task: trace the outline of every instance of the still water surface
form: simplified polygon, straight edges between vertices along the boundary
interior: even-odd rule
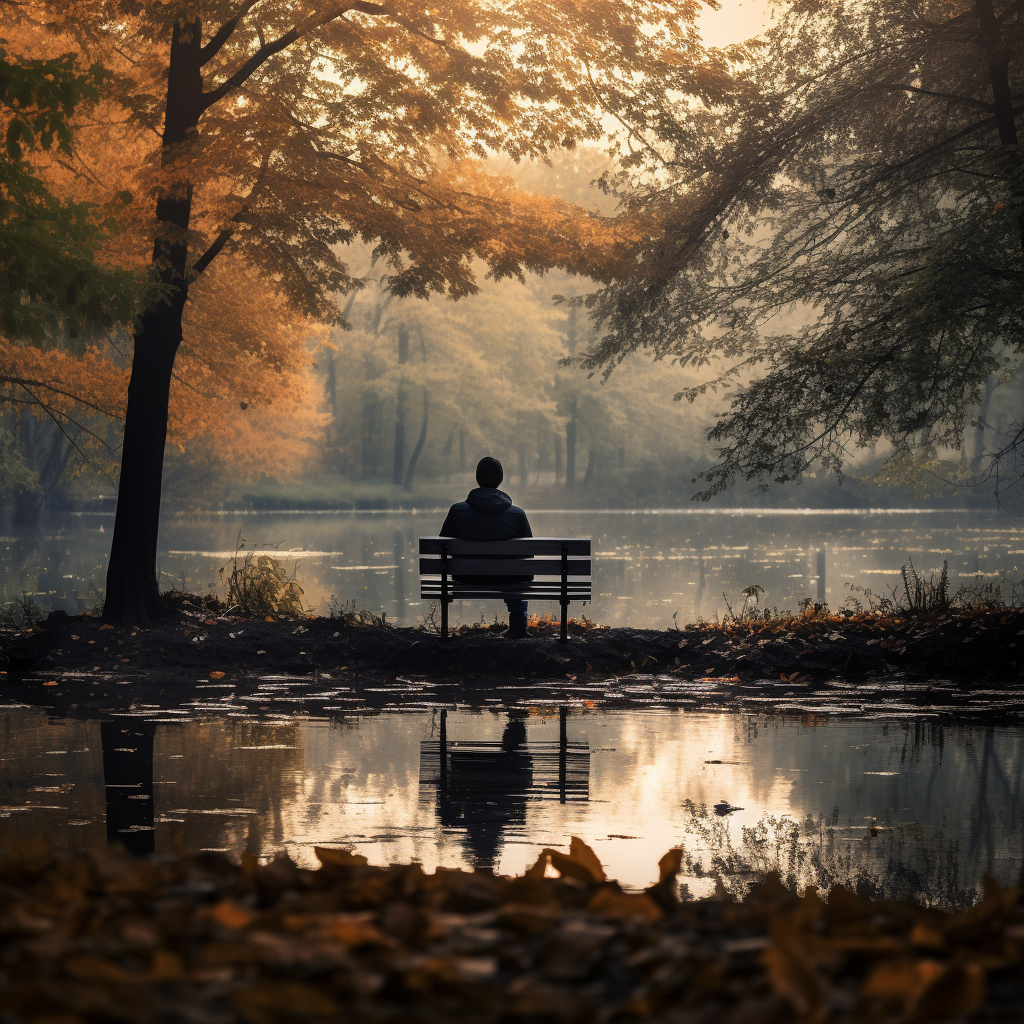
[[[1024,575],[1024,525],[1005,513],[911,510],[737,510],[692,508],[646,511],[529,511],[536,536],[592,537],[594,544],[594,602],[573,612],[610,625],[661,628],[727,613],[727,601],[738,607],[740,591],[755,583],[765,588],[763,604],[794,610],[802,599],[822,596],[835,609],[851,599],[867,603],[864,588],[884,597],[899,583],[900,565],[911,562],[925,574],[938,573],[948,560],[952,586],[1001,583],[1005,598]],[[237,545],[276,555],[304,589],[307,606],[325,614],[333,604],[385,612],[390,620],[413,626],[427,609],[418,599],[417,537],[437,534],[445,510],[411,512],[235,513],[196,516],[168,515],[162,525],[159,567],[162,587],[227,593],[221,570],[233,556]],[[52,521],[43,532],[0,537],[0,595],[5,601],[29,593],[46,609],[60,607],[71,612],[97,606],[102,598],[113,515],[83,514]],[[465,602],[453,606],[453,621],[477,621],[505,611],[500,605]],[[537,604],[533,611],[557,613],[557,606]]]
[[[986,871],[1007,885],[1020,877],[1024,836],[1021,798],[1024,728],[986,724],[944,724],[935,720],[843,720],[825,716],[773,717],[643,710],[459,710],[274,720],[116,718],[105,721],[50,719],[42,708],[9,707],[0,712],[0,829],[30,835],[43,830],[58,843],[87,849],[117,838],[138,852],[187,848],[271,856],[282,849],[301,865],[315,866],[315,845],[344,845],[363,853],[374,863],[420,861],[428,871],[438,866],[493,867],[503,873],[521,873],[545,846],[562,846],[575,834],[595,848],[611,876],[635,888],[655,881],[657,859],[670,847],[682,845],[688,854],[684,880],[696,896],[714,888],[706,873],[717,868],[729,886],[741,888],[751,871],[777,868],[794,884],[846,882],[866,892],[914,897],[949,907],[971,902]],[[722,801],[739,809],[720,817],[712,806]]]

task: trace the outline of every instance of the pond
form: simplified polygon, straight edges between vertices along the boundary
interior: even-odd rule
[[[1005,513],[916,509],[828,510],[715,509],[693,507],[661,510],[530,511],[535,535],[592,537],[595,555],[594,601],[571,610],[607,625],[661,628],[723,614],[742,603],[741,590],[755,583],[764,588],[763,606],[795,610],[803,599],[824,600],[833,608],[887,594],[900,585],[900,566],[911,563],[925,575],[938,574],[948,561],[952,592],[960,586],[999,585],[1007,600],[1024,573],[1024,529]],[[239,513],[164,516],[159,559],[161,586],[226,594],[221,568],[229,568],[237,547],[275,555],[300,584],[309,610],[323,615],[333,606],[366,609],[404,625],[415,625],[428,609],[418,598],[417,538],[437,533],[444,509],[401,512]],[[5,601],[28,595],[45,610],[58,607],[73,613],[97,606],[102,601],[112,514],[88,513],[54,520],[44,531],[0,538],[0,595]],[[491,619],[501,605],[466,602],[453,606],[452,622]],[[557,605],[537,605],[532,611],[557,613]]]
[[[919,719],[845,719],[824,715],[770,717],[698,712],[539,707],[525,703],[506,710],[452,707],[402,713],[266,718],[169,716],[164,712],[88,720],[50,718],[43,709],[10,706],[0,710],[0,829],[30,836],[42,831],[62,845],[89,849],[117,839],[138,853],[186,848],[272,856],[283,849],[300,865],[314,867],[316,845],[350,847],[377,863],[420,861],[428,871],[440,865],[521,873],[546,845],[563,847],[574,834],[593,846],[612,877],[633,888],[656,881],[658,858],[674,845],[686,850],[682,880],[695,897],[714,891],[713,873],[739,892],[757,870],[776,869],[793,885],[846,883],[865,893],[916,898],[938,906],[961,907],[977,898],[984,872],[1009,885],[1020,877],[1024,836],[1021,799],[1024,729],[1018,726]]]

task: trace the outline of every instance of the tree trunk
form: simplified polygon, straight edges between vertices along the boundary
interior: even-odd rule
[[[397,397],[393,468],[393,484],[402,485],[404,477],[405,459],[404,453],[405,447],[405,417],[406,413],[404,389],[399,385]]]
[[[593,448],[589,449],[587,465],[582,483],[582,489],[587,490],[592,482],[595,467],[595,453]]]
[[[442,457],[444,468],[444,478],[446,484],[450,481],[450,459],[455,437],[455,429],[452,427],[442,452]]]
[[[563,460],[562,441],[560,433],[556,433],[554,437],[554,445],[555,449],[554,458],[554,473],[556,486],[562,482],[563,474]]]
[[[423,415],[420,434],[411,456],[404,478],[403,487],[406,492],[411,491],[416,466],[423,449],[427,435],[429,406],[429,395],[424,388],[423,403]]]
[[[393,482],[396,486],[403,484],[405,476],[405,420],[406,414],[404,385],[399,384],[397,394],[395,439],[393,469]],[[403,365],[409,362],[409,334],[405,325],[401,324],[398,328],[397,340],[398,348],[398,365]]]
[[[156,576],[156,559],[169,391],[175,357],[182,338],[182,316],[187,297],[188,233],[192,202],[192,184],[180,179],[157,200],[155,214],[158,229],[152,260],[155,273],[167,289],[166,299],[140,317],[136,331],[124,429],[118,499],[107,578],[103,620],[145,623],[164,614]],[[164,167],[173,166],[176,148],[194,136],[203,108],[201,65],[201,23],[199,19],[175,22],[169,56],[167,98],[162,149]]]
[[[973,452],[970,464],[970,472],[974,474],[980,474],[986,453],[985,430],[989,425],[987,420],[993,395],[998,384],[1000,375],[999,371],[994,371],[987,376],[983,398],[975,420],[977,426],[973,428]]]
[[[375,427],[377,416],[377,402],[375,398],[369,395],[364,395],[362,414],[362,474],[364,479],[371,477],[376,470],[376,460],[374,456],[374,447]]]
[[[519,463],[519,474],[520,486],[526,486],[528,482],[527,455],[527,450],[525,445],[520,445],[518,453]]]
[[[16,491],[13,512],[13,526],[23,529],[38,528],[41,519],[43,503],[43,494],[39,488],[30,490],[24,489]],[[30,471],[37,471],[37,432],[39,425],[28,408],[22,408],[18,414],[17,432],[24,454],[25,464]]]
[[[177,311],[163,306],[144,315],[137,332],[124,429],[118,498],[108,572],[104,617],[105,621],[130,621],[144,623],[163,614],[156,572],[156,561],[164,452],[167,429],[168,403],[173,363],[181,338],[182,301],[177,302]]]
[[[566,426],[565,490],[570,491],[575,490],[575,470],[577,425],[575,419],[571,419]]]
[[[328,443],[331,449],[337,449],[339,435],[337,418],[336,393],[336,372],[334,352],[327,352],[327,372],[325,382],[325,398],[330,414],[329,436]]]
[[[1001,145],[1009,150],[1014,168],[1019,169],[1021,159],[1018,150],[1019,138],[1016,126],[1013,95],[1009,79],[1009,66],[1012,55],[1011,49],[1004,44],[992,0],[975,0],[975,10],[980,26],[979,39],[988,59],[990,80],[993,96],[992,108],[999,133]],[[1017,216],[1021,246],[1024,250],[1024,215]],[[1019,194],[1013,198],[1019,200]]]

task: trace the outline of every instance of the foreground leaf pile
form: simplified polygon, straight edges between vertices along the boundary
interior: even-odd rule
[[[115,850],[89,855],[52,850],[41,837],[30,841],[7,840],[8,853],[0,863],[0,1016],[4,1021],[61,1024],[88,1021],[274,1022],[295,1020],[420,1021],[744,1021],[929,1021],[983,1014],[986,1020],[1019,1020],[1024,950],[1024,910],[1019,891],[988,884],[981,904],[959,916],[896,901],[865,901],[837,887],[825,902],[811,890],[799,899],[770,877],[740,904],[723,898],[679,903],[674,882],[682,852],[670,851],[660,862],[661,881],[645,893],[627,893],[605,876],[595,853],[575,838],[568,853],[545,849],[534,867],[519,879],[444,869],[428,875],[416,864],[378,868],[343,850],[318,849],[319,871],[300,870],[283,855],[264,867],[247,854],[239,866],[217,854],[135,860]]]

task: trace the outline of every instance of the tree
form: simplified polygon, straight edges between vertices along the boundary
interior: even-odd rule
[[[732,53],[740,62],[728,101],[703,107],[666,98],[655,117],[625,105],[620,112],[636,140],[631,180],[639,189],[628,201],[659,225],[637,251],[632,277],[590,298],[593,315],[606,332],[582,362],[607,368],[640,347],[685,366],[711,368],[711,379],[677,397],[731,388],[731,403],[709,434],[720,446],[718,463],[704,474],[706,499],[739,479],[784,482],[798,478],[817,463],[840,476],[852,450],[879,441],[892,447],[886,474],[919,472],[947,452],[960,453],[960,476],[971,475],[962,440],[970,407],[982,401],[987,379],[1016,373],[1024,347],[1021,283],[1024,278],[1024,182],[1017,122],[1021,109],[1024,7],[1008,0],[899,0],[895,2],[793,0],[761,45]],[[993,474],[1024,438],[1019,425],[986,465]]]
[[[424,7],[410,1],[214,0],[199,7],[184,0],[155,5],[93,0],[71,5],[25,0],[16,14],[76,40],[84,53],[102,55],[124,83],[119,98],[137,135],[125,156],[138,161],[134,196],[157,196],[150,224],[153,275],[164,291],[162,303],[142,314],[136,327],[121,463],[118,510],[109,565],[105,617],[140,620],[162,613],[154,571],[170,384],[192,283],[229,249],[274,283],[303,314],[328,321],[337,316],[333,296],[357,286],[342,259],[339,245],[355,237],[374,242],[396,295],[469,294],[475,287],[471,256],[481,259],[496,277],[556,265],[609,280],[619,268],[627,241],[601,218],[584,216],[564,202],[529,203],[506,183],[464,163],[465,159],[503,150],[517,160],[602,134],[597,93],[645,90],[666,67],[686,93],[694,90],[689,65],[696,48],[693,0],[609,0],[583,5],[452,0]],[[159,134],[158,154],[146,150],[146,132]]]

